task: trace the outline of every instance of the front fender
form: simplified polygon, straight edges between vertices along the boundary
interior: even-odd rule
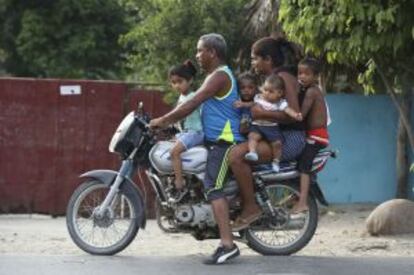
[[[115,179],[118,174],[116,171],[110,170],[105,170],[101,169],[103,170],[95,170],[89,171],[79,176],[81,178],[93,178],[105,184],[106,185],[110,185]]]
[[[135,196],[140,206],[140,209],[137,209],[136,215],[138,220],[138,224],[139,224],[141,228],[145,228],[146,224],[145,203],[144,197],[140,188],[129,178],[125,177],[125,181],[122,184],[120,188],[128,192],[132,192],[132,195]],[[108,186],[110,186],[114,181],[118,174],[118,172],[111,170],[107,170],[101,169],[103,170],[95,170],[89,171],[79,176],[81,178],[92,178],[97,180]]]

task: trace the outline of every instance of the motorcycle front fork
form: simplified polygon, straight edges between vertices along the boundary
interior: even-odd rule
[[[110,206],[119,190],[120,186],[126,177],[128,177],[131,175],[133,168],[133,160],[131,159],[126,159],[128,160],[123,160],[118,174],[117,175],[107,195],[102,203],[99,207],[96,212],[96,215],[98,218],[103,216],[105,212],[106,209]]]

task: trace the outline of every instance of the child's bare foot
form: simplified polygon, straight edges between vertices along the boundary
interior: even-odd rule
[[[177,203],[187,194],[188,190],[189,189],[185,188],[185,182],[182,178],[182,180],[178,179],[175,179],[174,186],[175,184],[175,189],[172,194],[171,202]]]
[[[178,190],[182,190],[183,189],[185,184],[184,185],[184,180],[178,180],[176,179],[174,183],[175,184],[175,188]]]
[[[172,195],[170,201],[170,202],[177,203],[181,201],[188,192],[188,189],[184,187],[181,189],[176,189]]]
[[[292,208],[291,213],[292,214],[304,213],[308,211],[309,209],[307,205],[303,205],[299,203],[297,204]]]

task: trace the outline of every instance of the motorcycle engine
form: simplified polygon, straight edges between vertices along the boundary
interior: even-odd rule
[[[192,226],[192,227],[196,226],[200,228],[210,227],[215,226],[215,219],[214,221],[211,205],[207,204],[196,204],[192,205],[186,204],[178,206],[175,212],[175,216],[178,222],[184,225]]]

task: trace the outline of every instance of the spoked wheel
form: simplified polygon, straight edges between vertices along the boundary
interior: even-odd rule
[[[266,255],[289,255],[296,252],[304,247],[310,241],[314,234],[317,226],[318,218],[318,209],[317,204],[313,195],[309,193],[308,205],[309,211],[301,217],[291,218],[290,211],[298,199],[299,193],[297,185],[271,184],[266,187],[271,204],[274,210],[278,214],[273,217],[268,213],[265,213],[264,217],[253,224],[249,228],[245,230],[246,238],[248,242],[248,246],[259,253]]]
[[[109,191],[110,187],[98,181],[90,181],[82,184],[75,190],[68,204],[66,221],[70,235],[74,242],[82,249],[90,254],[105,255],[112,255],[119,252],[129,245],[136,235],[139,227],[136,215],[139,205],[136,199],[129,191],[124,188],[120,190],[111,203],[108,208],[99,211],[99,208]]]

